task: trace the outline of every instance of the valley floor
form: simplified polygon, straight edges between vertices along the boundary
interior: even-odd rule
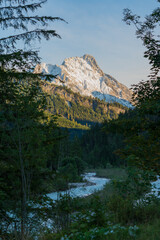
[[[124,168],[111,168],[109,169],[95,169],[96,177],[92,174],[87,174],[88,180],[98,180],[97,175],[103,183],[104,177],[110,177],[111,181],[107,182],[104,188],[97,192],[84,198],[75,198],[74,205],[71,199],[73,208],[69,214],[70,222],[68,226],[63,226],[56,234],[54,233],[45,234],[45,235],[39,239],[50,240],[54,239],[59,240],[89,240],[93,239],[98,240],[148,240],[160,240],[160,200],[156,197],[159,190],[155,187],[159,187],[160,179],[152,183],[152,193],[155,192],[156,196],[150,194],[141,196],[135,194],[127,193],[127,189],[126,182],[128,185],[127,174]],[[141,197],[142,201],[138,201],[135,206],[135,201]],[[64,213],[63,218],[67,217]],[[149,187],[147,191],[151,192]],[[117,177],[117,172],[120,175]]]
[[[24,240],[109,240],[160,240],[160,200],[158,197],[158,189],[160,186],[160,178],[145,189],[143,185],[136,185],[130,177],[129,174],[125,168],[117,168],[109,167],[106,169],[93,169],[87,170],[83,177],[85,181],[82,183],[73,183],[74,187],[69,190],[51,193],[46,195],[51,199],[52,203],[50,209],[42,208],[38,217],[41,221],[38,221],[32,217],[30,221],[35,228],[32,232],[30,239],[28,237]],[[12,240],[12,235],[11,238],[3,238],[6,240]],[[14,240],[19,240],[19,238],[14,238]],[[0,237],[0,240],[4,239]],[[141,199],[141,201],[136,200]]]

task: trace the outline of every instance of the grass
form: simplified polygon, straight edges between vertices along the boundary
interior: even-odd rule
[[[98,177],[107,178],[113,180],[125,180],[127,176],[127,174],[125,168],[117,167],[111,167],[104,169],[100,168],[96,169],[90,169],[86,171],[89,172],[96,172],[96,176]]]
[[[140,230],[136,240],[160,240],[160,220],[159,218],[155,218],[155,219],[145,224],[140,225]]]

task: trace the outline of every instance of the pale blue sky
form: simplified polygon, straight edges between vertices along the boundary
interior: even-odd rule
[[[137,83],[143,79],[147,79],[150,67],[147,60],[143,58],[144,48],[140,39],[137,39],[135,35],[135,27],[126,25],[122,20],[124,8],[129,8],[137,14],[144,16],[150,13],[155,8],[159,6],[158,2],[155,0],[49,0],[43,7],[38,14],[56,16],[64,18],[69,23],[59,22],[53,23],[53,28],[61,35],[62,40],[54,38],[49,41],[42,41],[40,48],[40,54],[43,62],[54,64],[61,64],[65,58],[76,56],[82,56],[85,54],[89,54],[93,55],[104,72],[110,74],[122,83],[130,87],[133,84]],[[40,45],[34,45],[36,48]]]
[[[122,21],[124,8],[129,8],[137,14],[144,16],[150,13],[158,4],[156,0],[48,0],[48,3],[43,6],[41,13],[64,18],[69,23],[58,22],[53,25],[62,38],[62,40],[57,39],[53,39],[48,42],[43,41],[41,45],[40,56],[42,57],[42,61],[53,64],[61,64],[65,58],[75,56],[81,56],[87,53],[93,55],[104,72],[110,74],[122,83],[128,86],[132,84],[137,83],[143,79],[146,80],[150,68],[147,60],[143,58],[144,46],[143,48],[141,40],[137,39],[135,35],[135,30],[133,26],[128,26]]]

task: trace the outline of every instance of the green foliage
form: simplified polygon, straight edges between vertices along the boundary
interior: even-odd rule
[[[159,205],[159,201],[155,200],[151,197],[149,198],[136,203],[135,199],[130,197],[124,198],[118,194],[115,194],[109,198],[107,205],[108,211],[110,211],[111,216],[111,220],[115,223],[120,223],[123,225],[127,224],[127,225],[132,223],[137,225],[152,221],[152,220],[160,217]]]
[[[126,168],[116,167],[111,166],[113,165],[107,164],[106,167],[106,169],[102,168],[94,169],[95,170],[90,170],[91,172],[94,171],[96,172],[96,176],[99,177],[105,178],[113,180],[122,180],[124,181],[127,177],[127,172]]]
[[[87,228],[83,233],[81,229],[77,232],[76,233],[72,233],[69,235],[64,235],[64,237],[61,237],[61,240],[68,240],[66,239],[72,240],[70,239],[77,240],[87,240],[96,239],[105,240],[106,238],[106,237],[112,240],[124,240],[137,239],[135,238],[136,236],[137,228],[136,226],[132,227],[125,227],[118,225],[113,225],[115,226],[111,226],[103,228],[96,228],[96,227],[87,231]]]
[[[157,79],[157,81],[153,80],[147,82],[141,83],[136,85],[134,94],[135,94],[136,107],[131,113],[131,111],[125,114],[120,116],[117,120],[110,122],[110,127],[114,130],[115,128],[124,134],[125,138],[125,147],[120,153],[122,158],[127,160],[127,162],[134,166],[138,167],[145,170],[154,171],[159,175],[160,167],[159,163],[160,155],[160,117],[159,113],[160,99],[159,83],[160,79]]]
[[[118,166],[125,165],[125,162],[118,157],[114,152],[119,148],[123,146],[123,137],[122,135],[117,133],[113,134],[111,132],[107,133],[103,130],[104,126],[105,126],[109,123],[105,123],[104,125],[96,125],[92,127],[90,131],[88,131],[84,134],[83,135],[81,140],[81,144],[83,152],[83,157],[86,163],[88,164],[89,168],[107,168],[108,164],[112,165],[113,166]]]
[[[82,177],[80,176],[83,172],[86,166],[86,164],[82,159],[81,148],[79,144],[79,139],[75,137],[75,141],[70,141],[69,139],[65,139],[61,141],[61,151],[62,155],[59,155],[59,160],[56,177],[55,181],[58,188],[57,190],[59,190],[63,188],[64,186],[66,189],[66,184],[68,184],[70,182],[77,182],[82,181]]]
[[[149,195],[144,196],[143,194],[146,193],[146,184],[144,180],[140,183],[141,191],[138,185],[140,180],[139,176],[138,176],[136,184],[134,178],[138,175],[143,173],[137,169],[130,169],[128,177],[125,181],[114,181],[107,184],[104,190],[93,195],[88,197],[87,199],[72,199],[69,206],[72,206],[70,214],[70,223],[68,227],[57,233],[50,233],[42,235],[40,239],[48,240],[49,239],[105,239],[121,240],[126,239],[143,239],[143,236],[146,236],[145,230],[145,226],[146,226],[150,238],[152,239],[151,236],[158,236],[157,233],[152,233],[153,229],[158,229],[158,220],[160,216],[160,201],[155,197]],[[127,187],[128,183],[130,186]],[[131,180],[133,183],[131,184]],[[64,210],[65,213],[65,207]]]
[[[85,125],[83,125],[79,123],[76,122],[78,121],[70,120],[69,120],[64,117],[58,117],[57,123],[59,127],[65,128],[69,128],[80,129],[89,130],[89,127]]]
[[[34,40],[44,38],[47,40],[51,37],[60,37],[55,30],[47,30],[48,23],[57,20],[64,20],[60,18],[34,15],[29,15],[42,6],[45,1],[37,1],[37,2],[26,0],[2,0],[0,3],[0,25],[3,30],[10,28],[14,29],[14,34],[6,37],[6,33],[2,32],[0,40],[0,189],[0,219],[3,223],[0,227],[0,234],[3,236],[7,231],[8,227],[12,228],[15,224],[14,231],[18,235],[20,239],[24,240],[29,231],[29,215],[30,209],[29,204],[29,200],[35,201],[38,195],[41,191],[41,185],[44,176],[48,174],[47,163],[47,153],[44,147],[50,148],[49,145],[54,145],[55,139],[51,135],[51,125],[55,129],[55,119],[47,120],[44,115],[44,111],[46,104],[46,97],[42,91],[40,77],[32,72],[34,66],[40,60],[37,51],[32,51],[30,43]],[[33,28],[38,25],[40,28]],[[20,47],[25,45],[25,49]],[[47,75],[47,80],[51,77]],[[16,29],[19,32],[16,34]]]
[[[140,225],[140,229],[139,234],[137,237],[137,240],[145,240],[143,239],[152,240],[159,240],[160,238],[160,222],[158,217],[156,218],[155,219]]]
[[[47,39],[51,36],[60,37],[54,30],[41,29],[29,31],[27,27],[39,23],[46,28],[48,21],[63,20],[59,18],[33,16],[29,17],[26,15],[28,10],[32,12],[41,6],[44,1],[27,5],[27,1],[10,1],[0,1],[0,25],[5,28],[11,27],[20,29],[25,32],[13,36],[0,39],[0,151],[0,219],[3,224],[0,227],[0,238],[7,239],[14,239],[18,238],[23,240],[34,232],[39,232],[39,239],[49,240],[56,239],[64,240],[69,239],[77,240],[88,239],[109,239],[113,240],[146,239],[143,228],[145,224],[160,218],[160,204],[158,199],[151,197],[143,196],[150,190],[150,180],[156,178],[154,173],[159,174],[160,170],[159,160],[160,156],[160,90],[160,79],[157,75],[159,70],[159,41],[154,38],[153,31],[159,20],[159,9],[157,9],[148,17],[144,23],[140,23],[138,18],[126,10],[125,21],[135,23],[138,28],[137,34],[143,41],[148,50],[144,54],[150,61],[154,75],[150,81],[140,83],[133,87],[133,98],[136,108],[127,112],[112,122],[105,122],[103,126],[96,126],[86,133],[81,140],[77,138],[70,140],[67,131],[58,129],[55,122],[61,121],[61,126],[67,126],[81,129],[81,124],[89,124],[107,119],[117,118],[119,107],[123,113],[126,109],[118,104],[108,104],[96,99],[84,98],[66,88],[59,87],[46,97],[43,91],[45,83],[41,81],[39,77],[30,72],[31,68],[39,59],[36,51],[17,49],[16,44],[22,40],[27,46],[33,38],[45,37]],[[92,167],[99,167],[108,168],[112,165],[116,166],[125,165],[130,165],[126,178],[119,181],[115,180],[101,193],[86,200],[72,199],[67,195],[63,197],[59,196],[59,200],[54,203],[39,195],[47,191],[58,190],[66,190],[68,183],[81,180],[80,175],[84,170],[87,164]],[[66,103],[66,99],[59,94],[59,88],[66,95],[74,98],[71,107]],[[43,219],[45,223],[49,219],[53,229],[49,229],[41,225]],[[157,237],[157,234],[150,234],[151,230],[159,225],[155,222],[149,231],[148,237]],[[51,114],[61,114],[66,118],[54,118]],[[122,158],[118,157],[112,153],[118,148],[122,150],[117,150]],[[11,234],[7,230],[15,227]],[[139,234],[137,224],[141,225]],[[46,98],[50,106],[46,107]],[[55,228],[60,231],[55,234]],[[88,125],[82,128],[88,129]]]
[[[61,86],[49,85],[46,82],[44,87],[43,85],[43,90],[48,93],[48,100],[49,106],[47,110],[49,112],[53,114],[58,114],[64,117],[59,119],[59,126],[61,127],[78,128],[88,129],[88,124],[89,126],[98,122],[100,123],[107,119],[110,119],[117,118],[119,112],[124,112],[127,108],[118,103],[108,103],[93,98],[81,96],[80,94],[72,92],[71,90]],[[68,121],[66,120],[70,120],[70,122]]]
[[[73,222],[67,231],[62,232],[58,234],[54,234],[49,236],[53,238],[49,238],[46,234],[45,240],[54,238],[55,239],[80,239],[78,240],[87,239],[100,239],[105,240],[107,236],[107,238],[115,240],[118,239],[120,240],[125,239],[136,239],[138,227],[136,226],[124,226],[120,224],[112,224],[108,219],[108,213],[107,215],[105,211],[103,205],[97,196],[91,202],[91,204],[89,208],[89,211],[85,211],[85,209],[82,213],[78,213],[74,214],[73,218]]]
[[[120,182],[116,181],[114,181],[114,187],[117,189],[118,193],[124,197],[131,197],[135,199],[139,199],[140,198],[146,193],[150,190],[151,184],[150,185],[151,180],[156,179],[155,175],[151,172],[149,172],[142,170],[130,167],[127,170],[128,175],[125,181]]]
[[[83,205],[81,208],[81,212],[74,212],[71,216],[71,222],[70,226],[62,231],[56,234],[46,234],[41,238],[45,240],[52,239],[80,239],[78,240],[87,239],[100,239],[105,240],[107,236],[107,238],[115,240],[118,239],[120,240],[125,239],[136,239],[138,227],[134,225],[132,226],[125,226],[122,224],[117,224],[113,223],[110,221],[111,217],[109,213],[106,209],[105,205],[97,195],[94,195],[90,200],[87,206]],[[76,204],[76,199],[75,202]]]
[[[131,11],[125,8],[124,15],[124,20],[128,24],[132,23],[136,26],[137,30],[136,34],[142,41],[147,50],[145,51],[144,56],[149,59],[151,66],[152,73],[150,76],[150,80],[143,82],[143,81],[136,85],[133,85],[133,100],[136,106],[133,116],[133,118],[123,119],[117,120],[117,125],[121,125],[123,129],[126,136],[127,147],[122,152],[122,157],[126,158],[130,163],[137,166],[142,169],[153,171],[158,174],[160,173],[160,161],[159,163],[160,155],[160,78],[158,75],[160,67],[160,55],[159,51],[160,45],[159,37],[156,33],[156,26],[159,25],[160,19],[160,9],[156,8],[151,14],[146,17],[144,22],[140,22],[140,17],[136,15],[133,15]],[[127,132],[130,126],[131,131]],[[128,124],[128,128],[123,127]]]
[[[83,160],[79,157],[78,156],[75,156],[71,157],[67,157],[63,159],[62,158],[61,164],[61,168],[58,170],[65,173],[63,174],[70,174],[68,173],[72,174],[73,177],[69,180],[73,179],[71,180],[73,181],[74,178],[78,175],[82,174],[84,170],[85,166],[85,164]],[[70,169],[71,167],[73,171],[70,171]],[[74,180],[75,182],[76,180],[76,179]]]

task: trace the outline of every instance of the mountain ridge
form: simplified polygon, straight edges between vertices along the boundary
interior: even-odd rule
[[[81,95],[86,96],[96,97],[107,102],[118,102],[123,105],[128,107],[132,107],[131,102],[130,104],[131,98],[131,91],[124,85],[120,83],[114,78],[108,74],[104,73],[97,63],[94,57],[88,54],[86,54],[81,57],[74,57],[66,58],[61,65],[55,65],[43,63],[39,64],[35,67],[35,73],[40,73],[56,75],[56,78],[52,78],[52,83],[70,88],[73,92],[79,92]]]

